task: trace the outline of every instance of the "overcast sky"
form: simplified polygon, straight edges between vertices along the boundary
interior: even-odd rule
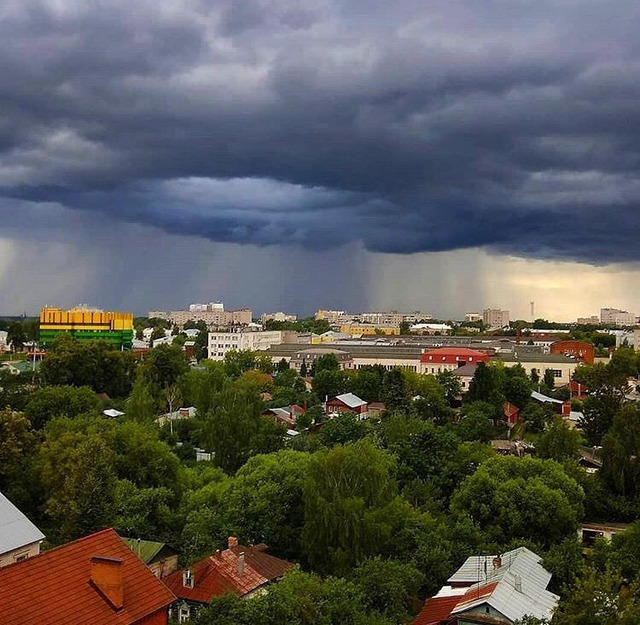
[[[514,316],[529,316],[529,301],[536,301],[536,315],[568,320],[611,304],[639,312],[640,198],[640,3],[628,1],[406,0],[121,0],[4,0],[0,5],[0,313],[35,312],[44,304],[67,306],[82,302],[143,312],[151,308],[181,307],[193,301],[223,299],[228,307],[252,306],[256,312],[280,309],[309,313],[319,307],[420,309],[445,318],[491,305],[511,309]]]

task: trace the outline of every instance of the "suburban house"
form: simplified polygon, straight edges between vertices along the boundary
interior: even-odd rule
[[[178,552],[171,548],[166,543],[130,538],[121,537],[127,545],[147,566],[156,577],[160,578],[165,577],[176,571],[178,567]]]
[[[464,393],[469,391],[470,384],[475,375],[477,365],[473,364],[466,364],[453,371],[453,375],[458,379],[460,383],[461,391]]]
[[[263,412],[263,416],[272,418],[277,422],[285,425],[289,429],[294,429],[298,417],[306,412],[306,409],[293,403],[292,405],[278,408],[268,408]]]
[[[67,625],[168,625],[168,607],[176,599],[163,583],[154,576],[112,529],[106,529],[36,556],[0,569],[0,600],[2,625],[54,625],[63,623]]]
[[[559,597],[546,589],[552,576],[540,563],[541,558],[526,548],[521,547],[501,555],[491,556],[472,556],[460,567],[435,596],[427,600],[418,616],[413,620],[413,625],[477,625],[489,623],[504,625],[511,625],[528,615],[541,619],[550,619]]]
[[[40,551],[40,544],[45,538],[44,534],[13,504],[0,492],[0,567],[24,560],[30,557],[38,555]]]
[[[198,610],[207,605],[216,597],[230,593],[246,598],[264,590],[271,583],[283,576],[294,565],[266,553],[266,545],[246,546],[239,545],[236,537],[229,537],[227,549],[213,554],[193,564],[189,568],[178,571],[162,580],[177,598],[171,608],[172,618],[182,623],[196,616]]]
[[[368,407],[368,403],[351,393],[346,393],[330,399],[326,402],[325,411],[330,416],[342,413],[351,413],[363,416],[367,416]]]

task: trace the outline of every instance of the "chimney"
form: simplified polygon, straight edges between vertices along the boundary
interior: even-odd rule
[[[186,568],[183,572],[183,586],[186,588],[194,588],[193,574],[191,570]]]
[[[90,582],[110,604],[116,610],[123,608],[124,602],[123,598],[122,559],[98,556],[93,556],[90,561],[91,565]]]
[[[494,570],[495,570],[499,569],[502,565],[502,560],[500,555],[498,555],[492,560]]]
[[[516,591],[521,593],[522,591],[522,580],[521,576],[516,574],[514,577],[514,587]]]
[[[237,566],[237,571],[239,575],[243,575],[245,568],[245,556],[244,552],[241,552],[238,557]]]
[[[235,537],[230,536],[228,539],[228,548],[230,549],[238,546],[238,539]]]

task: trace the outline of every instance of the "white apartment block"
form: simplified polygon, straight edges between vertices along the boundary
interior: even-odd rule
[[[509,325],[510,319],[510,314],[508,310],[504,310],[487,308],[483,312],[482,320],[484,324],[488,325],[491,329],[498,329]]]
[[[580,325],[600,325],[601,322],[599,317],[595,315],[587,317],[581,317],[577,318],[577,324]]]
[[[613,308],[601,308],[600,315],[600,320],[602,324],[606,324],[620,326],[631,326],[636,324],[636,318],[635,314],[627,311]]]
[[[240,351],[240,350],[263,351],[268,349],[273,345],[283,344],[284,332],[280,331],[265,331],[261,332],[232,332],[208,333],[208,356],[210,360],[223,361],[227,352],[234,350]]]

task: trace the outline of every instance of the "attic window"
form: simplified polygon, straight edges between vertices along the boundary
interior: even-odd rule
[[[193,588],[194,585],[193,580],[193,575],[191,570],[189,569],[188,569],[183,572],[183,586],[187,588]]]

